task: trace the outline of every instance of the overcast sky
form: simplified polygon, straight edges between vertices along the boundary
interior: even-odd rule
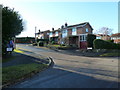
[[[26,36],[24,37],[29,36],[33,37],[35,32],[35,25],[37,28],[37,32],[40,28],[41,31],[50,30],[51,30],[53,26],[56,30],[57,29],[59,28],[67,22],[69,26],[70,25],[79,24],[79,23],[88,22],[90,23],[94,30],[94,31],[97,30],[102,27],[107,27],[113,29],[113,33],[117,33],[118,31],[118,0],[114,0],[114,3],[113,0],[107,0],[112,2],[95,2],[95,0],[90,2],[87,2],[90,0],[86,0],[86,2],[78,2],[77,0],[73,2],[71,2],[67,0],[69,2],[49,2],[46,0],[44,2],[39,0],[40,1],[36,0],[2,0],[2,4],[5,6],[8,6],[15,9],[16,12],[17,10],[23,19],[25,24],[25,30],[19,36],[19,37]]]

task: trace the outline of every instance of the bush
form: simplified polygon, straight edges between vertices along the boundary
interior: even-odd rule
[[[97,49],[120,49],[120,45],[118,44],[113,43],[108,41],[106,41],[99,39],[95,39],[93,43],[94,43],[94,48]]]
[[[34,43],[31,45],[36,46],[37,46],[37,43]]]
[[[109,42],[114,42],[114,40],[106,40]]]
[[[87,45],[88,47],[92,47],[93,49],[93,42],[96,38],[96,35],[90,34],[88,34],[87,37]]]
[[[55,41],[52,41],[51,44],[55,44]]]
[[[42,41],[40,41],[36,44],[39,46],[44,46],[44,42]]]
[[[65,46],[65,44],[60,44],[60,46]]]

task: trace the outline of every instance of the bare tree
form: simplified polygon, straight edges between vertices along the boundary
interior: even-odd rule
[[[100,28],[98,31],[97,29],[97,33],[105,35],[109,35],[112,34],[113,29],[107,27],[104,27]]]

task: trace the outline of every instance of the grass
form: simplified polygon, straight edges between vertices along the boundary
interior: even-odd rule
[[[2,59],[2,63],[5,63],[14,59],[15,59],[15,56],[10,56]]]
[[[34,73],[42,70],[48,66],[45,64],[41,64],[33,63],[31,64],[25,64],[13,66],[5,67],[2,68],[2,83],[5,84],[11,82],[13,82],[17,80],[26,77],[24,76],[31,74],[29,73]]]
[[[14,49],[14,52],[19,53],[24,53],[24,52],[17,49]]]
[[[56,44],[52,44],[54,45],[49,45],[47,46],[52,46],[57,48],[60,47],[67,47],[65,46],[58,45]]]
[[[2,63],[4,63],[12,60],[17,57],[7,54],[9,55],[6,55],[6,56],[2,58]],[[14,55],[14,52],[19,53],[24,53],[24,52],[17,49],[13,49],[15,50],[12,52]]]
[[[120,56],[120,53],[116,52],[112,53],[106,53],[99,56],[107,56],[116,57]]]

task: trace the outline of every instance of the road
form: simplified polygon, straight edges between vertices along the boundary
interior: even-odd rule
[[[104,58],[88,57],[78,56],[66,54],[63,54],[49,49],[43,48],[39,48],[24,44],[18,44],[17,47],[19,49],[28,51],[29,55],[40,56],[38,55],[48,56],[52,57],[54,61],[54,66],[36,75],[31,78],[19,83],[12,86],[9,88],[118,88],[118,58]]]

